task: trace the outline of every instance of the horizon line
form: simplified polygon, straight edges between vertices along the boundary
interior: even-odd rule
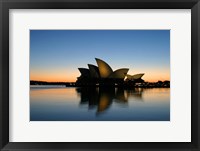
[[[72,82],[68,81],[45,81],[35,80],[31,80],[29,81],[42,82],[56,83],[76,83],[76,81]],[[156,81],[143,81],[146,82],[156,82],[163,81],[161,82],[167,81],[171,81],[169,80],[158,80]]]

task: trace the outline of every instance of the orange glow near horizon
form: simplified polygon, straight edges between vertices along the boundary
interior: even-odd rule
[[[128,74],[135,75],[133,74],[143,73],[145,73],[143,77],[141,78],[147,82],[152,82],[163,81],[167,80],[170,81],[170,70],[168,69],[162,69],[156,68],[158,69],[145,69],[144,72],[142,71],[144,70],[139,69],[141,70],[137,69],[139,70],[136,69],[132,71],[133,70],[129,70]]]
[[[40,81],[53,82],[75,82],[78,76],[79,76],[78,71],[75,73],[74,72],[60,71],[52,72],[54,71],[41,71],[39,72],[31,71],[30,76],[30,80]]]
[[[66,71],[60,70],[61,71],[57,70],[56,72],[54,71],[50,71],[46,70],[48,71],[39,71],[41,72],[31,71],[30,74],[30,80],[40,81],[53,82],[76,82],[78,76],[79,78],[80,74],[78,70],[76,71],[69,71],[71,72],[64,70]],[[145,73],[145,75],[141,78],[147,82],[153,82],[169,80],[170,82],[170,71],[166,69],[146,69],[145,72],[142,72],[145,70],[129,70],[128,74],[134,75],[135,74],[141,73]]]

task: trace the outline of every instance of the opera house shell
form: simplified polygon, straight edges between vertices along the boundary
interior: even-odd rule
[[[139,82],[143,82],[145,81],[140,78],[144,75],[144,73],[140,73],[140,74],[131,75],[127,74],[126,77],[125,81],[132,81]]]
[[[133,80],[141,79],[141,77],[145,74],[140,74],[134,75],[132,76],[127,74],[129,70],[128,68],[124,68],[118,69],[114,71],[112,69],[106,62],[100,59],[96,58],[95,59],[96,61],[98,66],[92,65],[93,64],[88,64],[88,68],[78,68],[81,74],[80,77],[77,78],[76,84],[81,85],[107,84],[123,84],[125,80],[125,78],[126,76],[126,79]]]

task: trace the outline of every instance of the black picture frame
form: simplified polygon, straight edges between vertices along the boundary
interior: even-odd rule
[[[199,0],[95,0],[97,1],[89,0],[0,0],[0,61],[1,59],[0,68],[0,136],[0,148],[5,151],[12,150],[59,150],[137,150],[142,151],[151,150],[168,151],[166,150],[187,151],[200,151],[200,128],[200,107],[198,91],[200,85],[200,81],[198,76],[200,71],[199,69],[200,65],[200,52],[199,54],[200,46],[200,4]],[[191,128],[192,126],[191,135],[192,137],[191,142],[139,142],[135,143],[127,142],[123,142],[119,143],[115,142],[97,142],[93,143],[89,142],[86,143],[82,142],[55,142],[51,143],[45,142],[40,143],[38,142],[30,143],[32,142],[9,142],[9,9],[191,9],[191,28],[191,46],[192,44],[191,51],[192,49],[191,56],[191,70],[192,68],[191,77],[191,90],[192,98],[191,96],[192,106],[192,117]]]

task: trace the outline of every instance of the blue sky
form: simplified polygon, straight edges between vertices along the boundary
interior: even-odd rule
[[[147,81],[168,80],[170,79],[170,30],[30,30],[30,76],[31,80],[52,81],[75,81],[80,74],[78,70],[79,67],[87,67],[88,63],[96,65],[95,58],[99,58],[107,62],[114,70],[125,67],[129,69],[129,74],[145,73],[143,79]]]

